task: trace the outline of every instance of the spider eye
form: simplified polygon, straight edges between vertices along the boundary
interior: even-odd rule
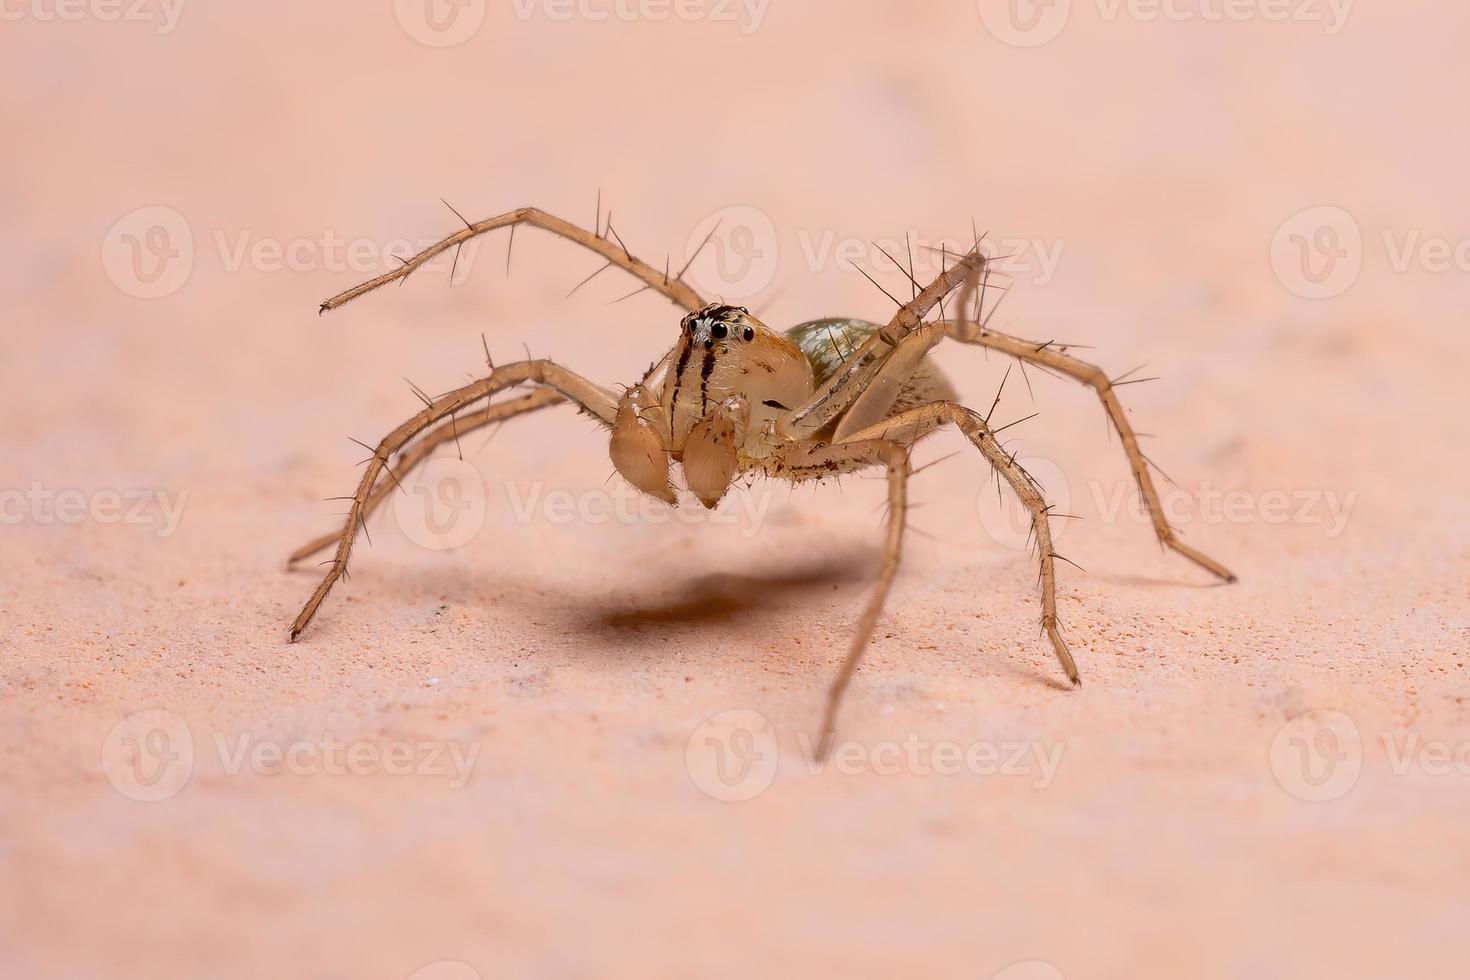
[[[721,322],[717,322],[711,326],[711,335],[716,339],[722,339],[726,337],[728,332],[727,326]]]
[[[749,342],[753,340],[755,333],[752,327],[746,326],[743,332],[742,337],[745,342]]]

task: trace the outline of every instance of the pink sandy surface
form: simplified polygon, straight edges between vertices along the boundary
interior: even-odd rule
[[[13,4],[0,32],[4,133],[0,581],[0,977],[402,978],[796,976],[987,978],[1444,976],[1462,973],[1470,899],[1466,388],[1468,270],[1404,247],[1470,238],[1463,4],[1357,4],[1337,34],[1312,21],[1148,20],[1079,0],[1058,37],[1033,49],[1001,43],[973,3],[774,2],[752,21],[556,16],[551,5],[478,4],[485,22],[460,45],[433,48],[400,24],[414,3],[185,4],[176,23],[47,18],[48,3]],[[591,224],[598,189],[628,247],[677,267],[707,216],[736,214],[728,256],[779,256],[750,302],[773,325],[836,312],[882,319],[892,306],[826,245],[967,237],[973,218],[998,241],[1059,250],[1055,275],[1020,272],[994,324],[1025,336],[1080,344],[1115,374],[1146,361],[1158,381],[1121,389],[1193,542],[1241,574],[1227,587],[1159,548],[1129,507],[1125,461],[1089,392],[1036,372],[1008,380],[996,422],[1041,413],[1005,434],[1073,519],[1059,523],[1060,608],[1086,684],[1069,690],[1037,628],[1035,570],[978,458],[966,453],[918,476],[905,566],[840,723],[848,761],[813,773],[806,742],[877,563],[882,482],[741,491],[716,523],[598,520],[555,509],[621,494],[595,427],[562,409],[463,440],[483,479],[483,527],[457,551],[422,548],[389,511],[300,644],[285,637],[316,570],[286,571],[284,554],[337,519],[361,449],[419,407],[401,378],[441,392],[481,368],[481,331],[498,359],[549,355],[609,384],[629,381],[673,340],[674,311],[610,271],[566,298],[597,261],[534,230],[518,234],[508,280],[503,233],[483,243],[452,290],[440,268],[319,320],[317,301],[367,276],[314,246],[329,236],[375,244],[370,273],[393,238],[432,238],[457,226],[440,196],[474,219],[528,203]],[[1362,268],[1322,300],[1290,269],[1292,215],[1319,205],[1350,215],[1362,242],[1307,236]],[[130,214],[150,206],[182,219],[193,246],[129,285],[126,259],[157,244]],[[352,774],[305,755],[286,765],[230,765],[237,745],[319,748],[334,741],[368,754]],[[939,355],[969,403],[988,406],[1006,361],[959,348]],[[942,755],[1017,744],[1058,760],[1013,768],[934,771]],[[129,521],[105,506],[155,489],[183,510],[174,529],[154,501]],[[85,502],[75,522],[35,504],[35,488]],[[463,785],[430,756],[476,752]],[[369,761],[396,744],[414,755],[409,774]],[[965,447],[947,433],[917,451],[920,464]]]

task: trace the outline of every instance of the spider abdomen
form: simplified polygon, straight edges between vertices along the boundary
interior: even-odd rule
[[[824,318],[799,324],[786,331],[786,336],[799,347],[810,363],[818,386],[839,369],[856,350],[883,326],[877,323],[853,318]],[[894,402],[887,415],[891,416],[936,401],[957,399],[953,385],[938,366],[926,357],[901,384]]]

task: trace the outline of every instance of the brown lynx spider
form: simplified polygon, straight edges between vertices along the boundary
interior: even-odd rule
[[[632,256],[608,221],[604,231],[600,204],[595,234],[535,208],[522,208],[471,225],[403,262],[401,267],[331,298],[320,309],[333,310],[383,285],[404,279],[428,260],[483,233],[524,223],[583,246],[618,267],[685,310],[677,343],[621,396],[549,360],[533,359],[493,367],[487,376],[433,399],[417,392],[426,406],[379,441],[353,496],[343,530],[311,541],[289,556],[292,564],[335,544],[331,566],[291,626],[293,642],[312,620],[333,585],[345,573],[357,533],[406,472],[424,461],[435,448],[470,431],[556,404],[571,402],[610,430],[610,455],[617,472],[640,491],[675,505],[670,466],[679,462],[688,488],[705,506],[713,509],[739,475],[764,475],[800,483],[883,466],[888,483],[888,517],[881,569],[846,656],[829,689],[821,730],[821,755],[830,743],[841,698],[866,648],[897,570],[904,533],[911,446],[944,425],[953,425],[972,443],[1027,508],[1039,558],[1043,629],[1071,683],[1080,684],[1078,670],[1058,627],[1050,511],[1039,486],[1000,444],[987,418],[957,402],[954,389],[926,356],[943,338],[992,349],[1094,388],[1118,434],[1159,541],[1225,581],[1236,581],[1229,569],[1183,543],[1166,520],[1143,452],[1114,392],[1117,381],[1051,343],[1036,343],[992,331],[980,313],[989,268],[978,241],[922,289],[914,280],[912,296],[885,326],[847,319],[819,320],[777,333],[743,308],[707,302],[683,281]],[[959,288],[959,313],[978,290],[983,294],[973,319],[944,319],[943,300]],[[514,398],[489,402],[496,393],[529,383],[536,387]],[[942,318],[923,320],[938,305]]]

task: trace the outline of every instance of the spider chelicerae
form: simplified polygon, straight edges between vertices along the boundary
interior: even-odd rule
[[[341,531],[313,540],[290,555],[293,564],[335,544],[327,572],[290,627],[293,642],[311,622],[331,588],[346,570],[357,534],[403,475],[426,459],[435,448],[470,431],[557,404],[572,403],[607,427],[611,459],[618,473],[641,492],[675,505],[671,471],[678,463],[687,487],[704,506],[714,508],[738,476],[761,475],[799,483],[880,467],[887,471],[888,511],[881,569],[843,661],[829,689],[820,731],[819,756],[827,753],[844,691],[863,655],[899,565],[905,530],[911,447],[923,436],[951,424],[981,453],[1029,512],[1042,592],[1041,627],[1072,684],[1081,680],[1059,627],[1049,506],[1040,487],[1002,446],[986,417],[958,403],[953,387],[927,356],[945,338],[995,350],[1088,385],[1097,393],[1120,440],[1159,541],[1227,582],[1236,578],[1226,567],[1180,541],[1166,519],[1143,452],[1114,392],[1118,382],[1053,343],[1037,343],[993,331],[978,311],[968,320],[962,316],[991,271],[978,240],[966,254],[943,257],[941,274],[922,287],[914,280],[911,297],[886,324],[840,318],[812,321],[778,333],[742,307],[705,301],[682,277],[653,267],[629,253],[600,208],[594,233],[535,208],[522,208],[466,226],[386,273],[323,302],[323,313],[410,274],[432,258],[481,234],[525,224],[548,231],[600,255],[608,267],[621,268],[684,310],[678,340],[637,382],[619,394],[545,358],[489,367],[489,375],[434,399],[417,392],[426,406],[374,445]],[[944,318],[944,300],[958,290],[957,318]],[[493,402],[494,395],[526,384],[526,393]],[[937,306],[940,318],[925,319]]]

